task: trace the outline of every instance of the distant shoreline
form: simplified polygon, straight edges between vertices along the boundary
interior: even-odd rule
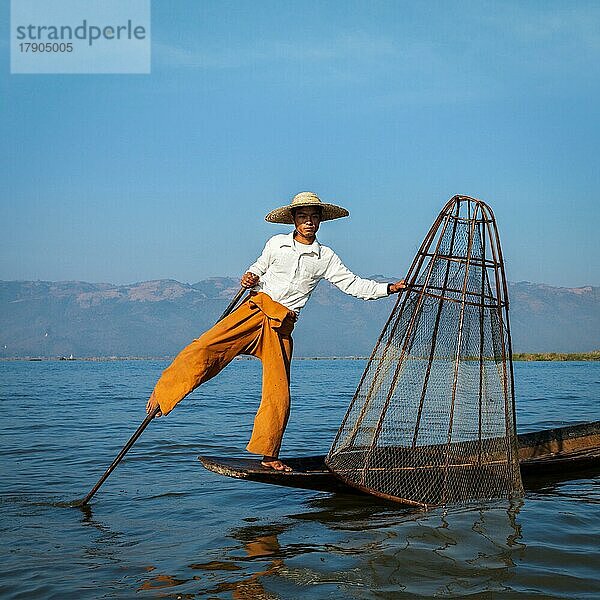
[[[47,362],[56,361],[73,362],[77,361],[86,362],[105,362],[128,361],[168,361],[173,360],[174,356],[123,356],[67,358],[61,357],[0,357],[0,361],[5,362],[19,361],[38,362]],[[512,359],[516,362],[556,362],[579,361],[600,361],[600,349],[595,351],[578,353],[515,353]],[[369,356],[324,356],[322,357],[294,357],[293,360],[311,361],[328,360],[368,360]],[[256,360],[251,356],[240,356],[235,360]]]

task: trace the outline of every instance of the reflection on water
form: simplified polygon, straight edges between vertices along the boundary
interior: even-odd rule
[[[586,504],[600,504],[600,480],[598,476],[600,473],[600,469],[596,468],[590,468],[565,475],[564,473],[558,474],[548,474],[536,478],[528,477],[527,482],[528,497],[531,498],[535,497],[541,499],[547,497],[550,501],[557,498],[571,499],[578,502]]]
[[[533,484],[522,501],[489,503],[418,512],[368,497],[336,495],[275,487],[225,478],[201,469],[195,457],[199,454],[240,455],[248,438],[260,390],[260,366],[251,361],[236,364],[166,418],[152,424],[88,507],[62,508],[58,504],[86,494],[143,417],[145,394],[164,365],[159,363],[56,363],[0,364],[2,380],[0,414],[2,473],[0,480],[0,534],[5,555],[0,563],[0,595],[4,598],[236,598],[240,599],[473,597],[478,598],[600,598],[598,545],[600,509],[600,476],[592,471],[567,479],[546,477]],[[283,445],[286,456],[324,453],[333,437],[362,369],[359,361],[306,361],[295,367],[296,397],[290,427]],[[559,370],[561,385],[555,385],[545,366],[541,380],[528,365],[523,410],[529,431],[542,421],[557,420],[565,396],[574,394],[565,383],[571,371]],[[576,421],[597,419],[598,365],[573,368],[578,400],[568,414]],[[46,411],[49,396],[60,410]],[[585,372],[593,385],[585,389]]]
[[[277,597],[268,593],[262,584],[262,578],[275,575],[285,566],[283,559],[279,557],[281,550],[277,534],[264,532],[260,535],[256,535],[256,532],[249,535],[241,529],[241,540],[245,554],[236,560],[251,560],[256,559],[264,564],[264,568],[243,579],[219,583],[214,588],[206,590],[206,594],[220,594],[224,592],[232,592],[232,597],[241,600],[250,600],[254,598],[268,598]],[[242,569],[233,562],[218,562],[217,570],[223,570],[225,564],[227,569],[238,570]],[[196,564],[189,567],[210,571],[214,570],[214,563],[207,563],[202,565]]]
[[[235,599],[301,597],[303,589],[317,589],[317,598],[333,594],[362,598],[377,590],[379,597],[396,597],[403,593],[408,597],[428,597],[438,594],[458,595],[505,590],[526,548],[518,519],[521,502],[508,505],[475,505],[459,509],[434,511],[429,513],[405,511],[392,506],[368,504],[360,500],[331,496],[308,500],[303,511],[288,515],[282,522],[263,521],[230,528],[226,536],[235,542],[221,552],[220,559],[188,564],[189,576],[184,582],[181,574],[154,573],[141,584],[140,591],[187,584],[186,588],[214,597],[220,597],[227,592]],[[319,531],[318,540],[310,534]]]
[[[140,584],[139,591],[160,589],[179,586],[185,583],[208,581],[212,579],[222,579],[215,585],[202,590],[202,594],[208,594],[212,596],[219,596],[226,592],[231,592],[233,598],[243,600],[278,597],[270,594],[263,587],[261,579],[267,576],[274,575],[286,565],[280,555],[281,550],[276,530],[281,532],[284,528],[265,528],[274,532],[268,534],[266,530],[259,532],[257,527],[248,527],[246,532],[243,527],[238,531],[244,554],[224,560],[213,560],[202,563],[191,563],[186,567],[192,571],[201,571],[203,575],[194,575],[184,580],[168,574],[154,574]],[[257,559],[265,567],[249,575],[241,576],[238,580],[233,574],[224,581],[220,574],[230,572],[237,574],[246,570],[237,562]],[[194,593],[182,595],[178,593],[177,597],[195,597]],[[232,553],[240,552],[236,546]],[[148,571],[154,571],[155,567],[150,567]]]

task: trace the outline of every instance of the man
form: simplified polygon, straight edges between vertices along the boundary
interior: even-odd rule
[[[348,210],[335,205],[324,203],[313,192],[301,192],[295,196],[290,204],[271,211],[265,218],[268,222],[294,224],[293,233],[276,235],[269,239],[261,255],[241,278],[241,286],[254,290],[242,305],[183,350],[162,374],[146,406],[148,415],[159,407],[158,416],[169,413],[175,405],[195,388],[214,376],[236,356],[246,354],[259,357],[263,364],[262,397],[247,450],[263,456],[261,465],[280,471],[291,471],[289,467],[278,459],[282,439],[288,421],[290,405],[290,365],[293,344],[291,334],[300,311],[321,279],[326,279],[348,294],[367,300],[385,297],[404,288],[404,280],[390,284],[361,279],[348,270],[330,248],[320,245],[315,237],[321,222],[348,216]]]

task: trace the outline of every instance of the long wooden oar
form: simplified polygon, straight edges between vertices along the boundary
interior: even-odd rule
[[[240,289],[222,314],[217,321],[217,323],[222,320],[231,313],[243,295],[246,290],[245,286],[240,288]]]
[[[158,406],[152,413],[148,414],[108,468],[96,484],[83,499],[69,503],[68,506],[79,507],[86,505],[91,499],[116,467],[120,463],[122,459],[156,415],[161,410]],[[217,323],[231,313],[247,289],[242,286],[218,320]]]

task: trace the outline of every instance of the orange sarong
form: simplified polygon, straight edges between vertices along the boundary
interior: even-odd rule
[[[290,367],[293,345],[291,334],[294,324],[295,313],[260,291],[254,294],[234,311],[182,350],[161,376],[154,389],[154,393],[163,414],[168,414],[176,404],[197,387],[215,376],[235,357],[242,354],[258,357],[263,364],[262,399],[254,421],[253,433],[246,449],[252,453],[277,457],[290,412]]]

